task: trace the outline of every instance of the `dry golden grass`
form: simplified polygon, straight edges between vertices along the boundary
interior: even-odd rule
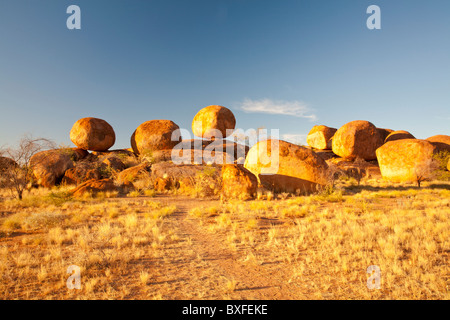
[[[411,186],[391,186],[379,181],[366,181],[360,186],[346,180],[335,190],[329,190],[317,195],[299,196],[260,193],[259,200],[222,202],[213,198],[203,200],[165,194],[138,194],[121,198],[98,197],[75,200],[68,196],[65,189],[46,190],[40,189],[25,195],[23,201],[11,200],[6,193],[0,193],[0,299],[303,299],[449,299],[449,245],[450,185],[431,181],[421,189]],[[381,289],[367,289],[367,268],[373,264],[381,268]],[[69,276],[66,269],[73,264],[81,268],[81,289],[68,289],[65,284]]]

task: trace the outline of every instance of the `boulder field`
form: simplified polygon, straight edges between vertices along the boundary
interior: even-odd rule
[[[318,191],[335,179],[338,173],[357,177],[359,182],[363,174],[367,177],[381,177],[394,182],[415,182],[427,176],[433,168],[433,156],[440,151],[450,151],[450,135],[437,135],[424,140],[417,139],[408,131],[378,128],[371,122],[363,120],[350,121],[337,129],[324,125],[314,125],[307,135],[307,146],[302,146],[277,139],[269,139],[257,142],[252,147],[223,139],[235,130],[236,120],[230,109],[218,105],[211,105],[199,110],[192,120],[192,131],[199,139],[182,140],[178,125],[170,120],[148,120],[138,126],[131,136],[131,148],[110,150],[115,142],[115,131],[105,120],[89,117],[77,120],[70,131],[70,138],[76,147],[38,152],[31,158],[30,163],[36,182],[43,187],[52,187],[60,183],[77,186],[73,193],[79,195],[85,191],[95,192],[117,190],[129,190],[135,188],[134,183],[141,183],[148,179],[157,191],[161,191],[182,186],[193,186],[198,176],[212,167],[215,173],[210,178],[220,181],[222,198],[250,199],[255,197],[257,188],[261,187],[277,192],[288,192],[306,194]],[[3,157],[0,162],[0,170],[3,163],[12,162]]]

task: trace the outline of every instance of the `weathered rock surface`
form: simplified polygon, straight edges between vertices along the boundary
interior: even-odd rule
[[[245,200],[250,199],[255,197],[258,185],[258,181],[255,175],[241,165],[233,164],[228,164],[223,166],[221,171],[222,177],[222,196],[226,199],[238,199]]]
[[[184,164],[178,165],[168,162],[162,162],[151,165],[151,177],[155,179],[160,178],[169,179],[175,183],[184,180],[188,181],[189,179],[193,183],[199,173],[200,174],[206,170],[212,172],[213,176],[219,177],[220,170],[219,166],[212,165],[212,166],[198,164]]]
[[[318,125],[313,127],[307,136],[307,144],[315,149],[324,150],[331,150],[332,146],[332,142],[331,139],[337,130],[338,129],[329,127],[322,125]]]
[[[65,171],[64,176],[62,179],[62,184],[69,185],[78,185],[90,180],[94,179],[98,180],[103,178],[101,168],[97,162],[81,161],[77,163],[76,162],[75,166]]]
[[[102,162],[100,163],[104,164],[112,170],[115,171],[122,171],[126,169],[126,165],[124,164],[122,160],[115,156],[107,156],[102,158]]]
[[[157,150],[171,149],[181,141],[181,136],[179,132],[179,126],[172,121],[168,120],[151,120],[143,123],[136,129],[131,138],[131,145],[135,154],[140,154],[148,152],[151,153]]]
[[[393,182],[416,182],[420,177],[427,178],[433,172],[433,155],[436,151],[436,148],[429,141],[417,139],[404,139],[402,140],[390,141],[385,144],[376,151],[378,161],[382,177]]]
[[[248,152],[245,162],[244,167],[254,174],[259,180],[262,185],[277,192],[290,192],[309,193],[315,191],[328,183],[328,165],[323,159],[311,150],[282,140],[268,139],[270,140],[261,141],[254,145]]]
[[[143,176],[148,176],[149,174],[151,165],[145,162],[140,164],[126,169],[122,171],[117,175],[116,182],[120,185],[130,186],[135,181]]]
[[[74,167],[74,161],[79,160],[79,154],[73,149],[55,149],[53,150],[41,151],[32,156],[30,160],[30,166],[39,185],[50,188],[60,183],[66,171]]]
[[[233,164],[238,163],[243,164],[245,160],[245,157],[249,149],[248,147],[243,145],[234,143],[226,140],[216,140],[215,142],[209,143],[198,144],[190,149],[190,142],[180,144],[169,150],[159,150],[153,153],[152,155],[154,162],[172,161],[176,164]]]
[[[115,138],[115,133],[112,127],[109,123],[102,119],[87,117],[78,120],[73,126],[70,132],[70,138],[73,143],[79,148],[86,150],[101,151],[105,151],[114,145],[116,137]]]
[[[192,128],[194,135],[202,138],[212,140],[220,138],[224,138],[228,136],[227,130],[234,130],[236,122],[235,118],[232,112],[228,108],[221,106],[215,105],[211,105],[200,110],[195,116],[192,123]]]
[[[367,121],[359,120],[347,123],[337,130],[332,140],[332,149],[335,154],[341,157],[351,159],[355,159],[359,157],[365,160],[372,160],[376,159],[376,149],[382,145],[383,141],[379,131],[373,124]]]

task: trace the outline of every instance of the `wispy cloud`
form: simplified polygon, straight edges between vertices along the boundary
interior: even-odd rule
[[[312,114],[310,109],[305,103],[296,100],[292,101],[274,100],[269,99],[265,99],[257,100],[246,99],[242,102],[238,108],[243,111],[249,113],[261,113],[279,115],[285,115],[308,119],[312,121],[318,120],[316,114]]]
[[[283,140],[296,144],[302,145],[306,145],[306,142],[307,134],[283,134],[282,137]]]

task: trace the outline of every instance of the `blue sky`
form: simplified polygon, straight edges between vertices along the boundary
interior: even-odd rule
[[[282,137],[302,140],[314,124],[323,124],[337,128],[351,120],[369,120],[379,127],[410,131],[419,139],[438,134],[450,134],[450,1],[446,0],[341,0],[337,1],[303,0],[262,1],[258,0],[161,0],[155,1],[133,0],[40,0],[0,0],[0,146],[14,145],[24,133],[52,139],[59,144],[70,145],[69,133],[74,121],[89,116],[105,119],[114,127],[117,138],[114,148],[128,148],[131,134],[140,123],[154,119],[171,119],[181,127],[190,130],[193,117],[203,107],[214,104],[226,106],[234,112],[238,129],[258,128],[279,129]],[[67,7],[73,3],[81,8],[81,30],[67,30]],[[368,30],[366,8],[373,3],[381,8],[381,30]]]

